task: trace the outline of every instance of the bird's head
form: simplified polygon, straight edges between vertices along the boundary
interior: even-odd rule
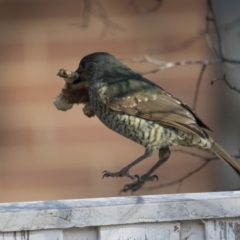
[[[129,68],[111,54],[104,52],[94,52],[96,53],[89,54],[82,58],[79,64],[78,68],[75,72],[79,74],[79,78],[75,81],[75,83],[84,81],[88,81],[89,82],[98,80],[104,77],[109,77],[120,76],[118,75],[127,71],[131,71],[131,69]]]
[[[78,104],[82,103],[85,104],[89,102],[88,89],[91,82],[97,81],[104,78],[112,79],[112,78],[121,76],[123,74],[128,74],[131,70],[120,61],[109,53],[101,52],[96,52],[86,56],[82,58],[76,71],[74,72],[62,69],[60,69],[57,75],[65,80],[65,85],[61,93],[57,98],[54,104],[60,110],[67,110],[72,108],[73,104]]]

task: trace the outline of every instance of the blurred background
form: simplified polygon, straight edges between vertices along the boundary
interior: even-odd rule
[[[201,0],[168,0],[163,2],[138,0],[130,1],[94,0],[90,1],[78,0],[0,0],[0,202],[47,200],[119,196],[119,191],[130,179],[102,178],[102,170],[117,171],[141,155],[145,149],[106,128],[97,118],[86,118],[83,114],[81,105],[75,106],[70,111],[60,112],[52,104],[65,83],[56,75],[60,67],[75,71],[81,58],[87,54],[97,51],[106,51],[121,59],[129,66],[140,73],[157,68],[153,64],[128,61],[125,59],[141,58],[146,55],[164,61],[199,60],[216,58],[202,33],[205,29],[206,23],[207,3]],[[234,130],[239,121],[230,109],[231,103],[227,103],[222,97],[231,98],[232,94],[239,102],[239,95],[233,93],[221,82],[210,85],[211,80],[221,75],[221,67],[209,66],[205,72],[200,90],[196,111],[201,118],[215,132],[210,134],[234,154],[238,154],[239,131]],[[142,189],[134,195],[230,190],[239,186],[233,171],[219,161],[213,161],[200,171],[181,183],[167,188]],[[145,76],[160,85],[171,94],[192,106],[198,78],[202,65],[186,65],[171,68]],[[146,187],[155,186],[173,181],[190,172],[203,163],[201,160],[185,154],[173,152],[169,161],[156,171],[160,182],[148,183]],[[132,173],[144,174],[157,160],[157,154],[133,168]],[[208,156],[205,152],[193,151]],[[228,122],[222,120],[228,118]]]

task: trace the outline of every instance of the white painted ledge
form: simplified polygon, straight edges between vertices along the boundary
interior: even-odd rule
[[[191,240],[212,239],[240,239],[240,191],[234,192],[225,192],[181,194],[127,197],[105,198],[73,200],[65,200],[38,202],[8,203],[0,204],[0,240],[8,240],[12,239],[17,240],[38,240],[42,239],[59,240],[87,239],[116,240],[121,239],[125,240],[129,239],[180,240],[186,239]]]

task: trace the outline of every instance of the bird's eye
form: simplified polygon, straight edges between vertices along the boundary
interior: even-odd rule
[[[86,63],[84,62],[81,63],[82,68],[85,68],[86,67]]]

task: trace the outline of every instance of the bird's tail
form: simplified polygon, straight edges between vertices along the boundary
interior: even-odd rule
[[[213,140],[211,148],[211,151],[222,160],[226,163],[232,167],[239,176],[240,178],[240,162],[234,157],[225,149]]]

